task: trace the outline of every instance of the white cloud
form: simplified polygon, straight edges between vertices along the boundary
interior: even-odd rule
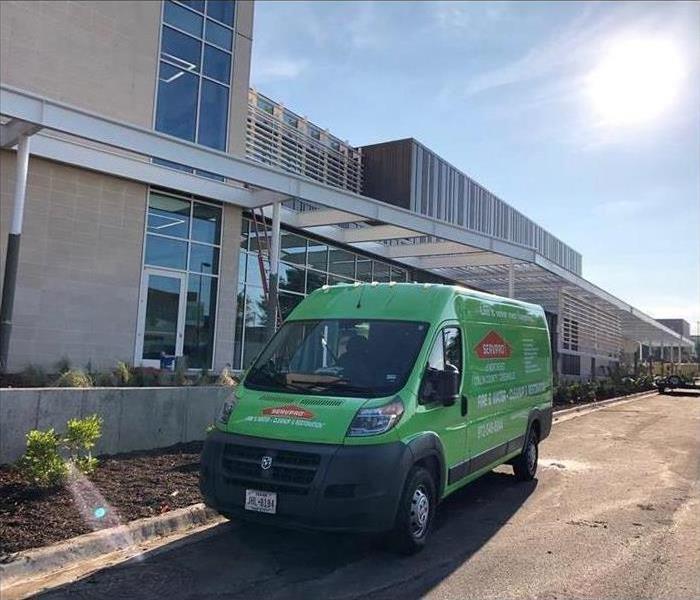
[[[253,64],[253,73],[250,80],[256,84],[262,84],[274,81],[296,79],[304,72],[308,65],[307,60],[282,57],[273,57],[259,56]]]

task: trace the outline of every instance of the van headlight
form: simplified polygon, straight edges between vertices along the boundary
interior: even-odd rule
[[[217,422],[223,425],[227,425],[232,412],[236,404],[235,399],[228,399],[223,402],[221,407],[217,418]]]
[[[404,406],[399,397],[396,397],[390,402],[382,406],[374,408],[361,408],[354,417],[348,429],[347,436],[368,436],[381,434],[387,432],[398,423],[404,412]]]

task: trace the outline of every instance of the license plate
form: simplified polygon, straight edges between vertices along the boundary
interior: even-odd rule
[[[247,510],[272,514],[276,514],[277,495],[275,492],[271,492],[248,489],[246,491],[246,496],[245,509]]]

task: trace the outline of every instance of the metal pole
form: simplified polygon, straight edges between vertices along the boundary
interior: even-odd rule
[[[12,328],[12,319],[19,257],[20,239],[23,221],[29,158],[29,136],[21,136],[19,140],[16,158],[16,180],[14,198],[13,214],[8,238],[0,313],[0,372],[5,372],[8,364],[9,347]]]
[[[278,298],[278,281],[279,261],[280,239],[281,206],[279,202],[273,204],[272,228],[271,232],[270,249],[269,295],[268,339],[274,334],[277,324]]]
[[[515,283],[514,278],[514,268],[513,259],[511,258],[508,265],[508,298],[514,298],[514,287]]]

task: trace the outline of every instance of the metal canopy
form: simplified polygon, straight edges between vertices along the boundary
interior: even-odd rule
[[[249,209],[285,201],[282,220],[288,224],[460,282],[502,295],[512,292],[515,297],[540,304],[556,313],[561,290],[591,305],[619,316],[624,337],[645,343],[693,346],[692,341],[682,337],[649,316],[584,279],[545,258],[534,249],[422,215],[266,165],[210,149],[141,127],[117,121],[3,84],[0,88],[0,104],[2,115],[10,119],[3,127],[3,142],[9,146],[16,132],[41,131],[32,136],[32,154],[45,158],[149,184],[167,187]],[[155,157],[218,175],[219,180],[153,164]]]

